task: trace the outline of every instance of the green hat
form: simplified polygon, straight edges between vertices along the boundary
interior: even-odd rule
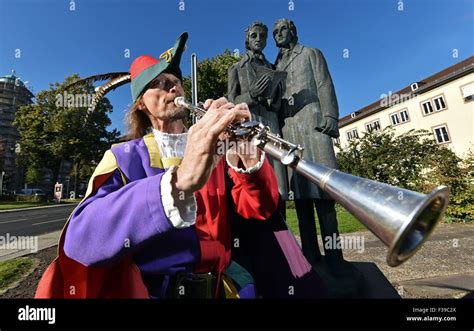
[[[158,59],[148,55],[144,55],[140,56],[133,61],[130,68],[131,88],[133,102],[135,102],[140,95],[145,89],[148,84],[156,77],[163,72],[167,72],[175,74],[180,79],[182,79],[182,74],[180,68],[179,69],[182,54],[185,49],[185,44],[188,37],[188,32],[183,32],[176,41],[173,47],[162,53]]]

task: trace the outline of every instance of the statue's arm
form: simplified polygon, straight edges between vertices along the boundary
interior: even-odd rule
[[[314,75],[317,83],[318,91],[318,97],[320,102],[321,108],[323,115],[338,120],[339,116],[338,104],[334,86],[329,71],[326,61],[321,51],[317,49],[307,49],[311,51],[310,52],[309,56]]]
[[[237,68],[235,66],[231,66],[228,71],[228,100],[236,104],[239,103],[247,103],[249,107],[253,106],[257,104],[257,100],[252,97],[249,92],[241,94],[241,89],[239,81]]]

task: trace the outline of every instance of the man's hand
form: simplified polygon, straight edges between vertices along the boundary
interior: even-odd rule
[[[337,132],[338,128],[338,120],[331,117],[325,116],[325,120],[322,126],[323,130],[322,129],[322,133],[330,135],[333,133]]]
[[[245,141],[238,141],[236,150],[230,150],[228,155],[229,161],[231,161],[234,165],[238,164],[239,157],[246,169],[252,168],[259,162],[261,155],[261,151],[255,146],[251,142]]]
[[[264,74],[261,78],[256,81],[255,81],[251,84],[249,92],[252,97],[256,98],[264,93],[270,83],[270,76]]]
[[[221,98],[217,100],[206,100],[204,107],[207,111],[205,115],[194,125],[189,129],[188,133],[187,144],[183,159],[178,169],[173,183],[178,190],[186,192],[194,192],[202,188],[209,178],[212,172],[212,165],[217,143],[219,137],[224,138],[224,132],[226,127],[232,122],[250,119],[250,113],[246,104],[235,104],[228,102],[226,98]]]

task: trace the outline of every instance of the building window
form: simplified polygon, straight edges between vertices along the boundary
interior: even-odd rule
[[[347,140],[351,140],[357,138],[359,138],[358,135],[357,129],[355,127],[354,129],[347,131],[346,134]]]
[[[440,111],[446,109],[446,104],[443,96],[440,96],[433,99],[435,105],[436,111]]]
[[[441,125],[443,126],[440,126],[433,128],[435,138],[438,144],[440,144],[450,142],[450,140],[448,130],[446,125]]]
[[[366,130],[369,132],[375,131],[379,131],[381,128],[379,120],[375,120],[375,121],[367,123],[366,126]]]
[[[409,121],[408,111],[407,110],[403,110],[398,114],[400,114],[401,122],[404,123],[408,121]]]
[[[396,125],[400,124],[400,119],[398,113],[395,113],[390,115],[392,125]]]
[[[333,141],[334,145],[340,145],[340,138],[339,137],[337,138],[333,138]]]
[[[474,83],[470,83],[461,87],[462,96],[465,102],[472,101],[474,98]]]
[[[427,101],[422,103],[422,104],[424,115],[428,115],[434,112],[432,105],[430,100]]]

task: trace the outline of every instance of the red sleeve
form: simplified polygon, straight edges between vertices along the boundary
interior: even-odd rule
[[[278,204],[279,196],[277,180],[272,167],[266,157],[262,166],[258,171],[251,174],[240,174],[228,166],[229,174],[234,183],[231,194],[235,204],[237,213],[244,218],[251,219],[265,220],[273,214],[277,208]]]

